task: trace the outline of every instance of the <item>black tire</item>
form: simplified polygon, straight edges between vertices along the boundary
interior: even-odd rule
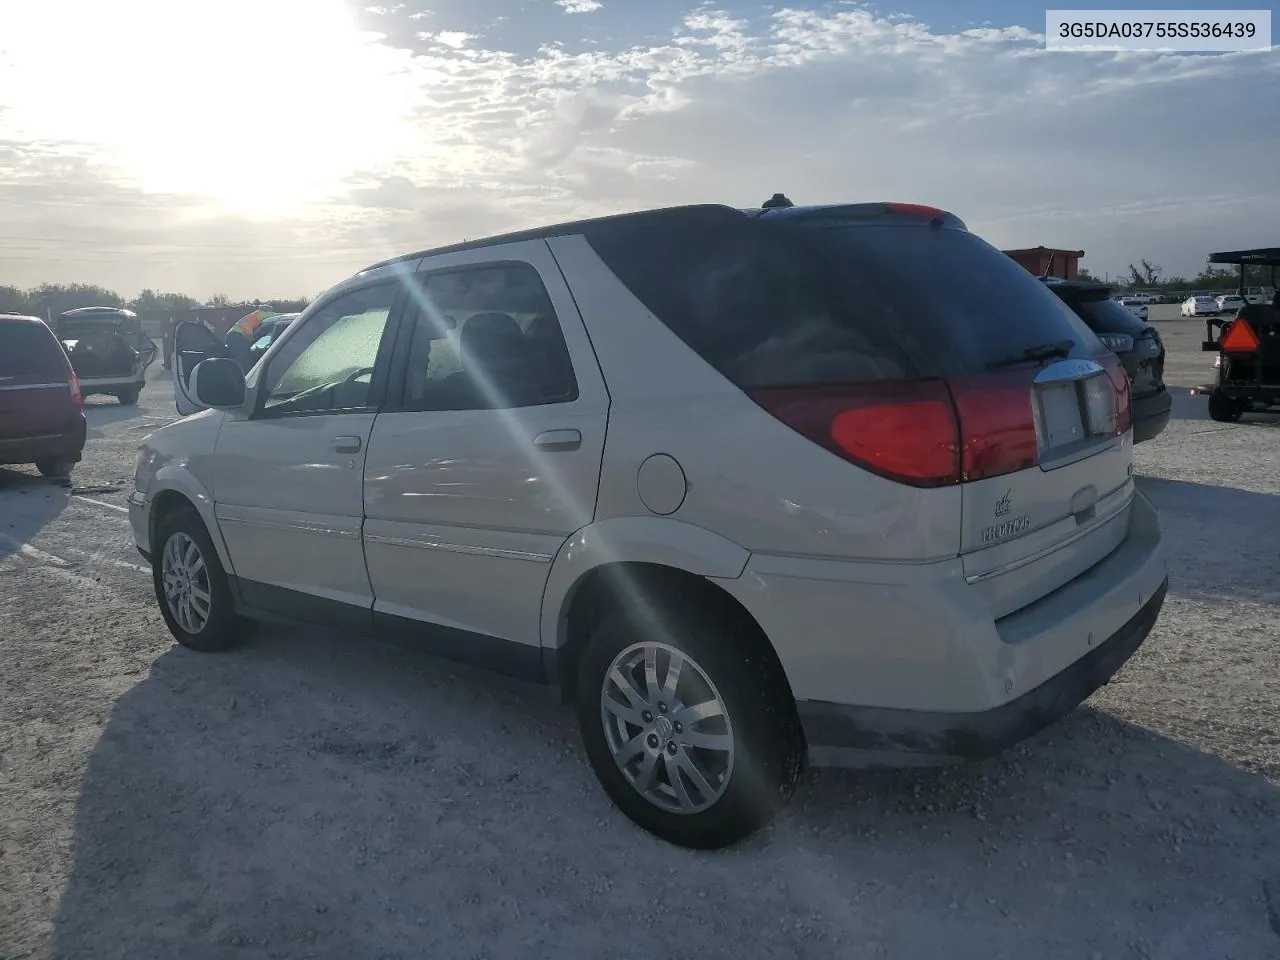
[[[140,388],[134,387],[117,391],[116,395],[121,405],[137,405],[139,398]]]
[[[215,652],[227,649],[248,638],[257,624],[235,614],[230,588],[215,547],[201,519],[193,508],[186,507],[164,515],[157,523],[152,554],[153,584],[159,608],[169,630],[180,645],[202,652]],[[189,630],[175,615],[165,593],[165,552],[171,539],[179,535],[187,537],[198,551],[204,570],[203,582],[196,585],[203,587],[209,598],[207,619],[199,629]]]
[[[1208,399],[1208,412],[1212,420],[1219,422],[1233,423],[1239,421],[1243,412],[1243,405],[1226,397],[1219,389],[1215,388],[1210,393]]]
[[[717,849],[736,843],[770,822],[790,799],[803,766],[803,739],[790,692],[776,660],[754,628],[732,618],[663,611],[660,618],[651,611],[620,611],[615,608],[591,627],[579,665],[576,693],[578,719],[586,753],[597,778],[618,808],[638,826],[674,844],[695,849]],[[618,656],[641,642],[657,642],[675,649],[711,681],[727,711],[734,757],[723,793],[707,809],[682,813],[664,809],[643,795],[624,774],[614,758],[602,712],[602,695],[607,675]],[[663,755],[658,776],[670,784],[671,768]],[[674,750],[695,753],[684,743]],[[687,796],[692,779],[681,785]],[[687,689],[684,675],[678,689]],[[635,728],[638,737],[646,730]]]
[[[67,459],[60,460],[48,460],[38,461],[35,465],[41,475],[52,478],[64,478],[69,476],[75,466],[75,461]]]

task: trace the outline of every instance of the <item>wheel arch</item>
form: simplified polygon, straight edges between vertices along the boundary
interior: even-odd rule
[[[161,470],[152,481],[153,492],[149,493],[148,530],[148,539],[154,555],[159,549],[156,539],[156,533],[161,520],[175,511],[190,507],[199,516],[217,551],[220,563],[228,575],[234,575],[234,568],[216,520],[213,500],[198,481],[185,470],[171,468]]]

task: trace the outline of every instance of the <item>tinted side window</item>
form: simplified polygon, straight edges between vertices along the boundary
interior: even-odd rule
[[[361,408],[369,404],[374,372],[380,347],[400,286],[391,281],[349,292],[336,298],[311,317],[272,359],[264,377],[262,411],[273,415]]]
[[[42,324],[24,322],[0,321],[0,377],[35,375],[66,379],[68,371],[68,362],[62,348],[50,330]]]
[[[579,395],[572,364],[553,305],[537,271],[527,263],[508,261],[423,273],[417,279],[417,303],[405,380],[403,408],[414,410],[502,409],[572,401]]]
[[[593,249],[629,290],[687,345],[732,382],[743,388],[899,379],[908,374],[901,355],[885,332],[870,324],[858,304],[849,302],[829,267],[808,252],[784,241],[763,225],[749,221],[731,225],[699,226],[677,232],[666,226],[611,227],[586,236]]]

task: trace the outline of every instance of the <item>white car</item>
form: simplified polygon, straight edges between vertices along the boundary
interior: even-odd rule
[[[1246,288],[1245,298],[1248,303],[1253,304],[1271,304],[1275,295],[1274,289],[1268,287],[1256,286]]]
[[[1245,304],[1245,300],[1241,296],[1232,294],[1217,296],[1216,301],[1219,312],[1224,313],[1234,313]]]
[[[1146,300],[1137,298],[1127,297],[1120,299],[1120,304],[1136,317],[1144,322],[1148,320],[1149,310]]]
[[[1168,584],[1158,516],[1134,484],[1130,392],[1121,363],[1047,286],[945,212],[910,204],[742,209],[706,205],[603,218],[412,254],[368,268],[317,299],[246,374],[228,358],[204,359],[175,388],[207,409],[161,428],[142,443],[128,507],[136,546],[151,561],[158,607],[177,642],[200,651],[222,650],[246,638],[252,620],[283,619],[388,639],[559,688],[575,705],[587,756],[605,791],[625,815],[661,837],[691,847],[723,847],[766,823],[790,796],[804,764],[927,763],[991,755],[1069,711],[1119,669],[1153,628]],[[853,289],[863,309],[844,308]]]
[[[1183,301],[1180,314],[1184,317],[1217,316],[1220,311],[1217,298],[1207,296],[1192,296]]]

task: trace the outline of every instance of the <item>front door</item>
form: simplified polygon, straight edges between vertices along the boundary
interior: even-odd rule
[[[372,598],[361,542],[364,465],[370,434],[385,388],[393,316],[402,283],[386,275],[355,287],[347,287],[318,304],[292,328],[249,379],[256,396],[254,413],[247,419],[227,419],[218,438],[214,483],[215,509],[244,602],[256,609],[357,632],[368,628]]]
[[[402,326],[388,401],[374,427],[365,468],[365,548],[379,628],[390,637],[511,674],[537,676],[541,668],[539,628],[542,596],[553,558],[568,537],[593,519],[609,405],[603,378],[569,290],[545,242],[538,240],[446,255],[423,262],[413,313]]]
[[[185,322],[178,325],[174,334],[174,359],[172,364],[175,402],[178,413],[182,416],[188,416],[205,408],[189,392],[191,375],[196,365],[205,359],[225,356],[225,345],[209,328],[198,322]]]

